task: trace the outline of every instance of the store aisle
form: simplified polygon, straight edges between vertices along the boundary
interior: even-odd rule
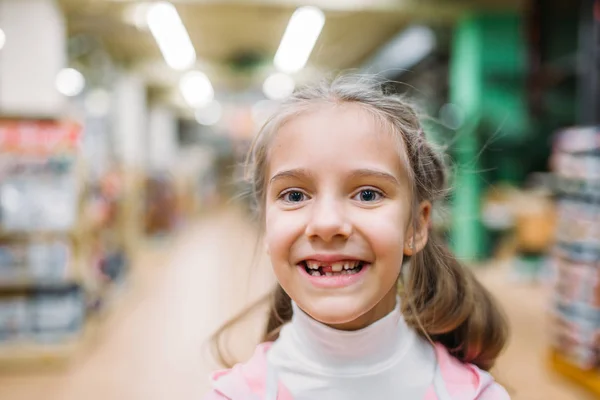
[[[208,359],[207,350],[203,343],[214,329],[251,299],[263,294],[273,281],[265,261],[260,260],[250,269],[256,234],[238,211],[227,210],[214,213],[182,232],[169,243],[150,243],[137,261],[131,285],[125,292],[118,309],[106,324],[97,342],[80,355],[69,370],[0,377],[0,398],[4,400],[74,400],[119,399],[138,400],[199,399],[207,388],[207,375],[214,366]],[[577,390],[559,377],[546,372],[544,368],[545,335],[543,295],[537,289],[509,284],[501,270],[490,270],[482,273],[483,279],[504,304],[514,325],[511,346],[498,365],[498,373],[503,382],[512,388],[514,400],[588,400],[587,394]],[[235,336],[245,342],[240,344],[242,351],[249,351],[261,325],[259,318],[251,318],[243,333]]]
[[[170,243],[150,243],[137,260],[131,286],[125,290],[118,309],[99,334],[97,343],[89,345],[67,372],[55,371],[17,376],[0,376],[0,400],[76,400],[117,399],[140,400],[199,399],[208,387],[207,376],[214,367],[208,360],[208,352],[203,343],[213,330],[249,300],[265,292],[270,281],[269,271],[259,265],[251,271],[249,269],[255,241],[254,231],[242,220],[241,213],[229,211],[214,213],[183,232]],[[249,340],[253,340],[253,335],[245,335]]]
[[[505,385],[510,389],[513,400],[592,400],[596,397],[549,370],[547,362],[549,343],[549,326],[548,315],[549,305],[547,289],[537,285],[515,282],[509,278],[507,268],[497,267],[478,271],[479,278],[497,298],[506,312],[511,326],[511,338],[508,348],[498,362],[494,374]]]

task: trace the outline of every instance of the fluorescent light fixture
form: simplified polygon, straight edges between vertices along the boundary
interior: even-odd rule
[[[135,26],[140,30],[148,29],[148,24],[147,20],[149,11],[151,7],[151,3],[139,3],[137,4],[133,4],[126,8],[124,12],[124,17],[127,23],[131,24]]]
[[[71,97],[76,96],[82,92],[85,86],[85,79],[81,73],[75,69],[71,68],[62,69],[57,75],[55,82],[56,88],[58,92],[66,96]]]
[[[147,24],[167,64],[172,68],[176,70],[184,70],[191,67],[195,62],[196,58],[196,54],[190,38],[182,21],[174,6],[170,3],[166,2],[159,2],[151,6],[147,13]]]
[[[274,73],[265,80],[263,84],[263,91],[266,97],[272,100],[280,100],[285,98],[289,96],[293,93],[295,87],[295,83],[293,79],[288,75],[283,73]]]
[[[376,56],[364,67],[364,72],[381,74],[388,77],[396,76],[417,64],[435,49],[436,45],[436,39],[435,34],[429,27],[416,25],[408,28],[383,46]]]
[[[1,28],[0,31],[0,51],[3,48],[6,42],[6,37],[5,33]]]
[[[210,81],[206,75],[199,71],[192,71],[185,74],[180,81],[179,86],[182,96],[189,106],[193,108],[202,108],[209,104],[214,99],[214,90]]]
[[[277,68],[283,72],[292,73],[300,71],[306,64],[320,34],[325,22],[325,16],[321,10],[312,6],[305,6],[297,9],[293,14],[284,33],[278,49],[274,58],[274,63]]]
[[[207,126],[211,126],[216,124],[220,121],[222,114],[222,108],[219,102],[213,101],[201,109],[196,110],[195,115],[196,120],[199,124]]]

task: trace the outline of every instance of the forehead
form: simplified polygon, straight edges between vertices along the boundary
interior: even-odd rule
[[[351,167],[356,164],[364,164],[357,168],[373,166],[384,167],[398,176],[405,172],[404,153],[402,142],[395,132],[382,119],[360,106],[355,104],[331,105],[327,104],[318,106],[297,116],[291,118],[279,128],[272,139],[268,154],[268,175],[274,174],[279,169],[306,167],[316,168],[320,166],[324,168]]]

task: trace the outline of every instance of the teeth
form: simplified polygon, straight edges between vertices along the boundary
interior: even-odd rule
[[[321,266],[319,262],[311,261],[307,261],[306,263],[308,268],[314,270],[319,270],[317,269]]]
[[[333,273],[331,272],[326,272],[325,275],[329,277],[333,276]]]
[[[358,261],[348,261],[344,263],[344,269],[347,270],[353,269],[357,267],[359,263]]]
[[[337,272],[341,272],[344,268],[346,264],[347,263],[341,262],[335,262],[337,263],[333,263],[331,266],[332,271]]]

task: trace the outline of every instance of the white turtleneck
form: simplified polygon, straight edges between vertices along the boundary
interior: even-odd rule
[[[314,320],[293,304],[294,311],[292,321],[281,329],[280,337],[273,345],[267,355],[270,368],[274,368],[279,380],[291,393],[295,400],[312,400],[316,399],[339,400],[362,400],[371,398],[381,400],[422,399],[433,380],[436,363],[435,354],[431,345],[419,337],[416,332],[407,326],[400,312],[398,301],[396,308],[384,318],[361,330],[355,331],[342,331],[331,328]]]

